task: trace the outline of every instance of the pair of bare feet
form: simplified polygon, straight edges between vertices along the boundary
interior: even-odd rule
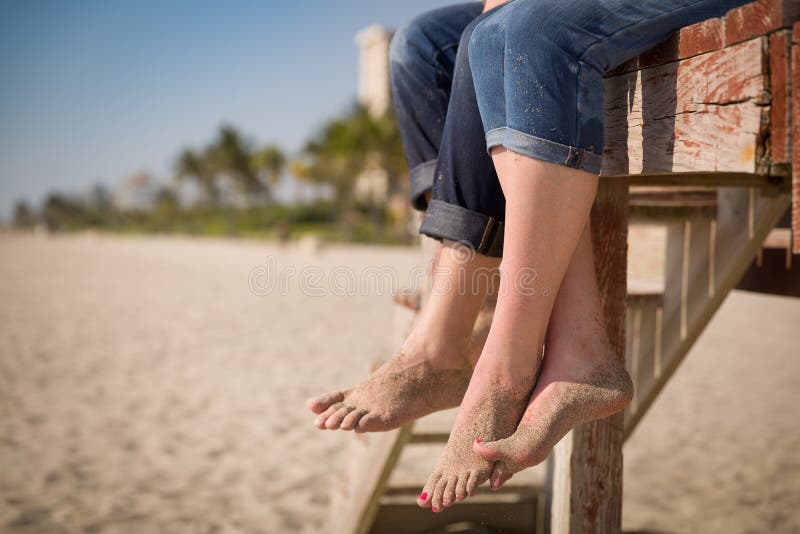
[[[621,362],[608,348],[595,329],[602,325],[584,326],[571,334],[548,336],[546,356],[543,360],[538,349],[514,358],[504,355],[484,354],[473,369],[468,357],[469,343],[441,343],[438,350],[417,340],[430,338],[418,332],[426,327],[418,323],[397,356],[382,366],[359,386],[310,399],[308,405],[317,416],[315,425],[321,429],[336,429],[372,432],[391,430],[433,412],[457,406],[461,407],[445,450],[418,498],[418,504],[438,512],[473,494],[478,486],[489,480],[492,489],[498,489],[515,473],[543,461],[554,446],[569,430],[584,422],[609,415],[620,410],[629,402],[632,392],[631,382]],[[486,336],[478,336],[471,343],[482,343]]]

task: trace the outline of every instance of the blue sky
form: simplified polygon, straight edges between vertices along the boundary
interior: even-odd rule
[[[454,2],[445,0],[305,0],[281,2],[262,0],[0,0],[0,218],[9,216],[15,199],[24,198],[37,204],[48,190],[79,192],[100,181],[113,187],[124,177],[138,171],[150,171],[162,180],[171,178],[173,158],[186,145],[201,146],[210,140],[221,123],[234,124],[258,143],[276,142],[289,151],[297,150],[323,120],[343,110],[356,99],[357,51],[352,39],[357,31],[375,22],[394,28],[417,13]]]

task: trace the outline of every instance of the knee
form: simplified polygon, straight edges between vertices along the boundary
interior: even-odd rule
[[[473,62],[478,58],[502,54],[505,47],[504,39],[505,31],[504,29],[506,22],[503,17],[499,17],[500,11],[479,20],[465,31],[463,37],[462,44],[469,53],[470,61]]]
[[[389,51],[390,64],[392,69],[406,67],[427,60],[424,50],[430,47],[428,39],[424,30],[424,20],[420,18],[416,18],[406,23],[397,29],[394,34],[391,41]]]
[[[558,56],[562,56],[572,48],[568,40],[569,29],[568,25],[569,17],[561,0],[538,0],[512,3],[482,20],[473,30],[469,43],[470,58],[485,58],[494,61],[500,56],[508,55],[510,60],[523,61],[533,53],[544,60],[551,60]]]

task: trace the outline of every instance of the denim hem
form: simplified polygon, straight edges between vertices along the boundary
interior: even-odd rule
[[[409,174],[411,203],[414,208],[420,211],[424,211],[427,207],[427,202],[424,194],[432,189],[437,160],[435,159],[420,164],[411,169]]]
[[[502,257],[504,228],[503,222],[490,216],[439,200],[431,200],[420,228],[420,233],[439,240],[446,239],[458,242],[471,248],[477,252],[490,257]]]
[[[486,135],[487,148],[489,152],[493,146],[503,146],[509,150],[543,161],[554,163],[596,174],[600,174],[602,159],[602,155],[581,148],[565,145],[531,135],[506,127],[491,129]]]

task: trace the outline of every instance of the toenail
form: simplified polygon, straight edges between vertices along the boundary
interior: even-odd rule
[[[436,512],[437,510],[438,512],[438,508],[436,506],[432,506],[432,511]]]
[[[449,506],[450,504],[450,502],[448,501],[443,501],[443,505],[445,506]]]
[[[419,497],[420,499],[425,500],[427,498],[427,494],[426,492],[422,492]]]
[[[478,439],[477,438],[476,443],[480,443],[478,444],[482,443],[482,440]]]

